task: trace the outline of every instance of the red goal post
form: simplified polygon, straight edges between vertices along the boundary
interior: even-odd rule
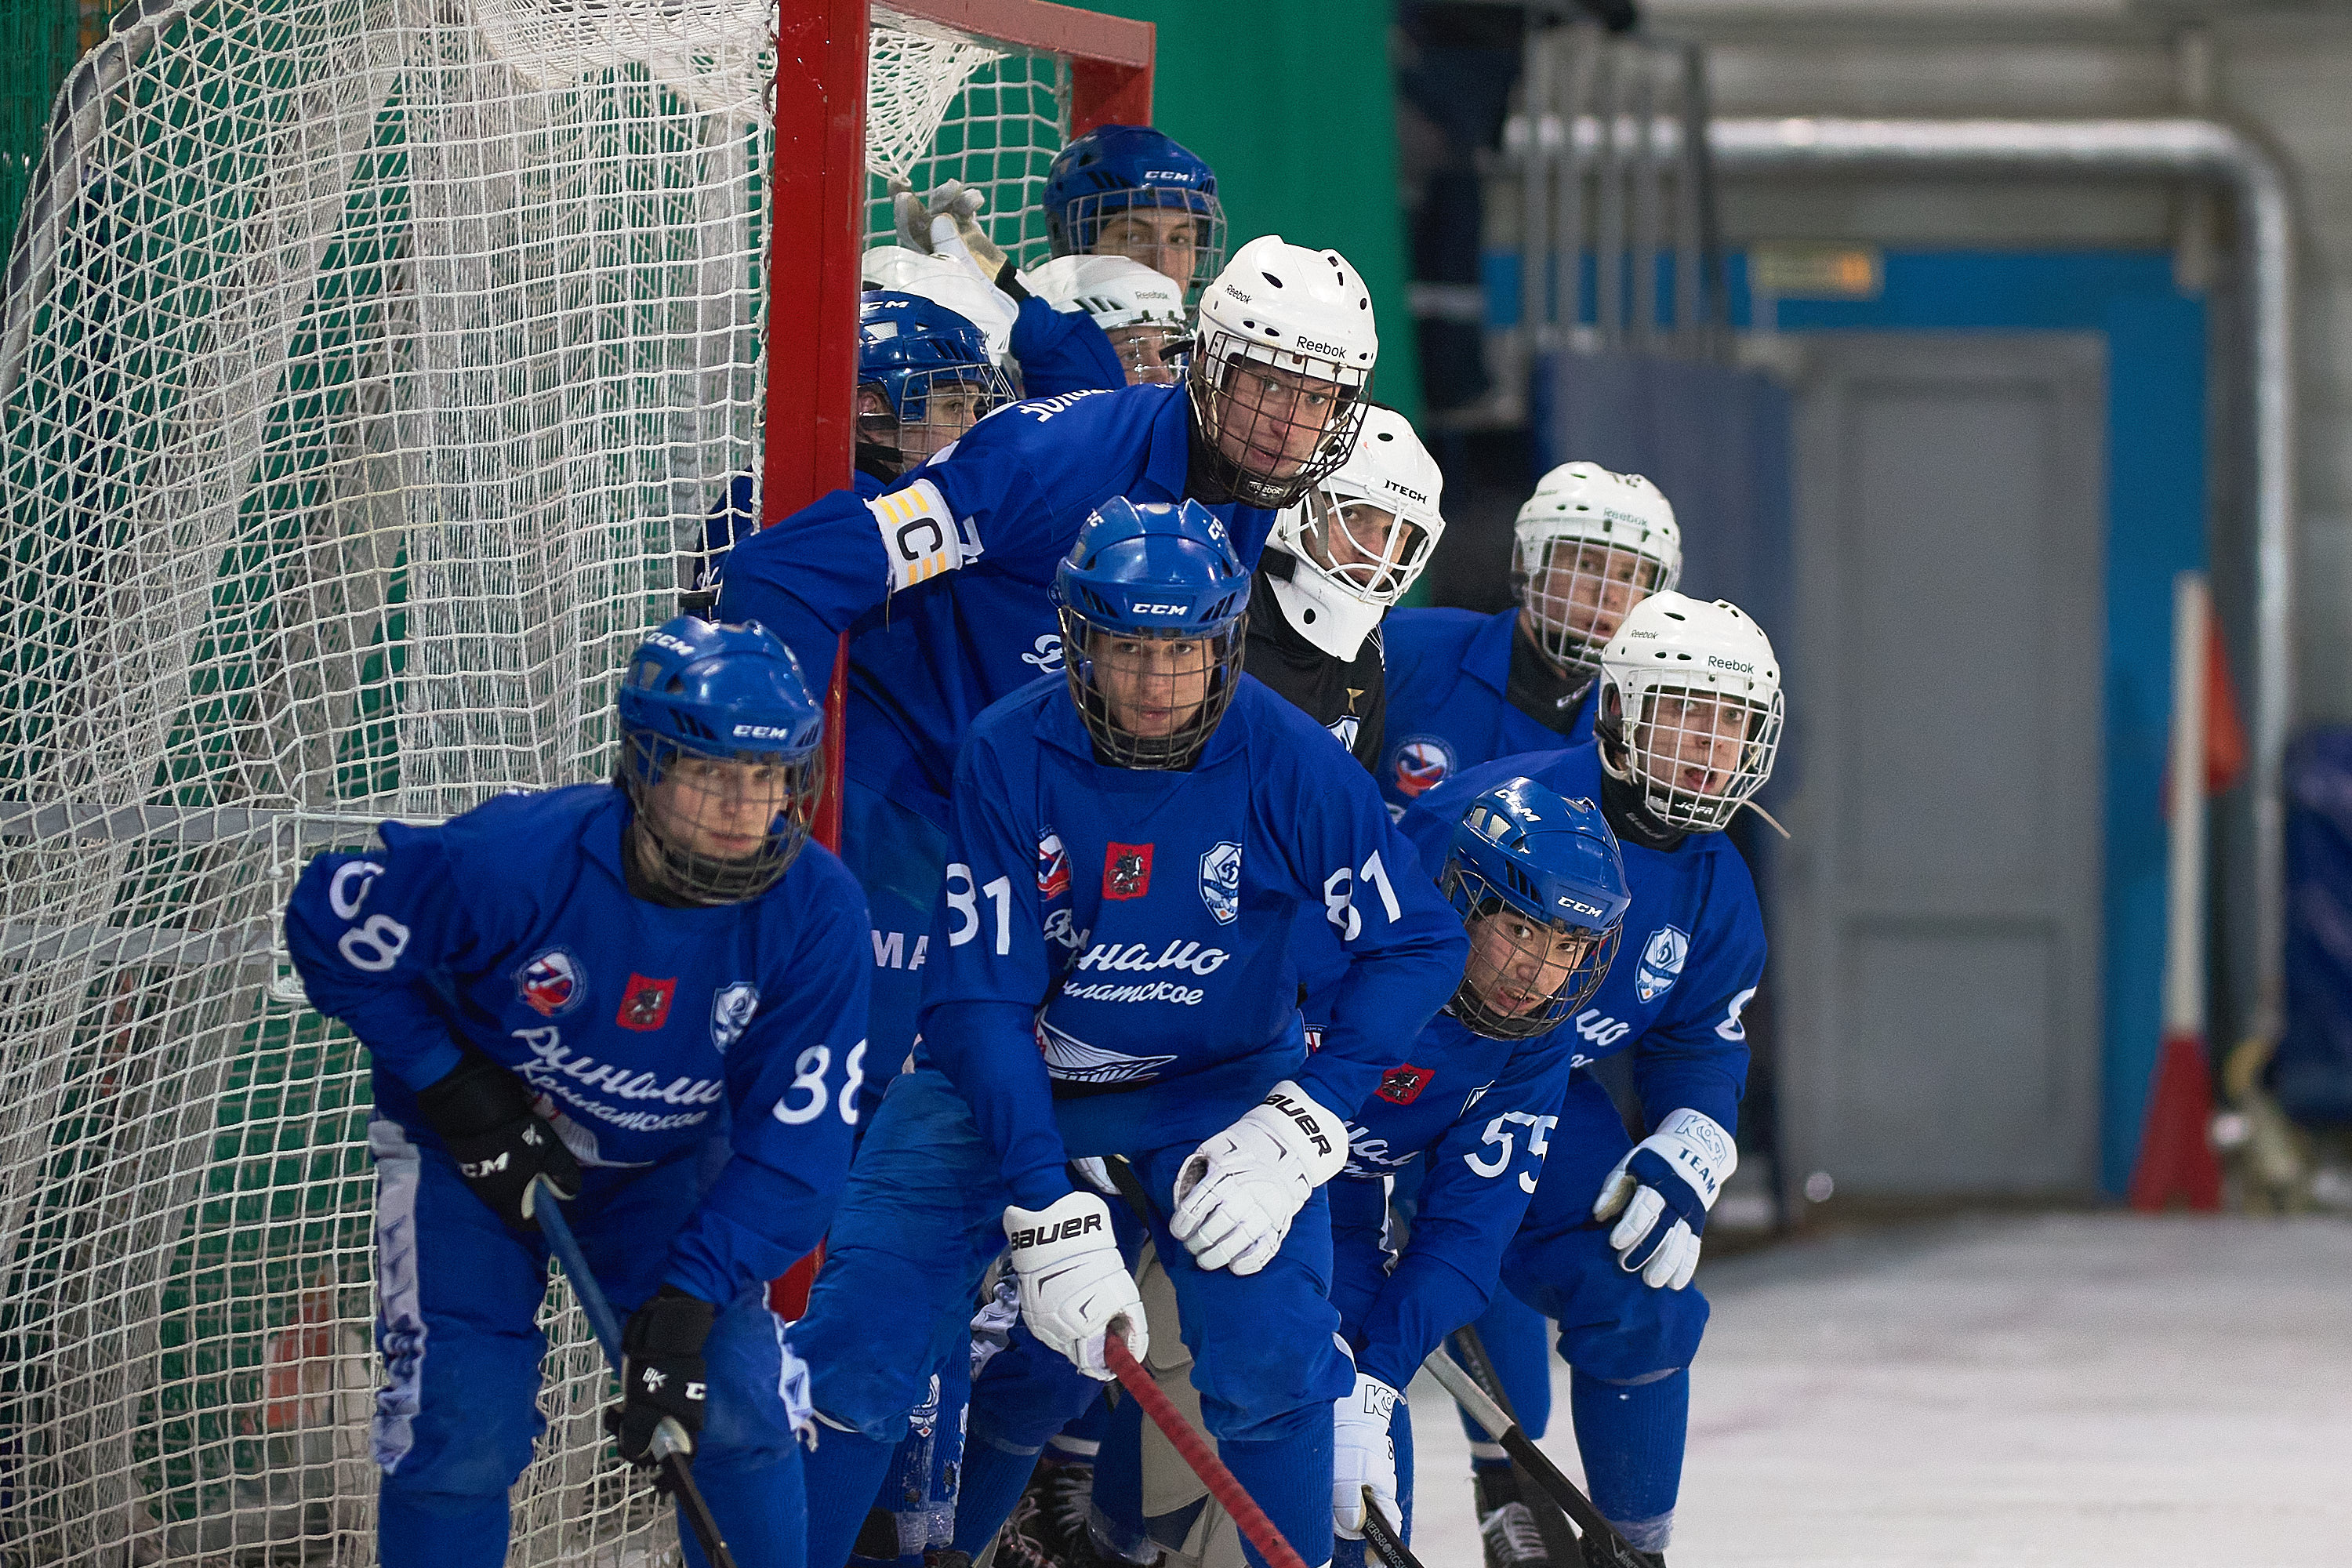
[[[883,8],[865,0],[806,0],[784,5],[778,36],[775,105],[774,224],[770,254],[770,311],[761,509],[763,526],[851,481],[856,313],[871,173],[866,122],[873,29],[878,21],[932,28],[1022,53],[1054,56],[1068,63],[1067,135],[1104,123],[1149,123],[1156,26],[1036,0],[908,0]],[[837,658],[827,700],[828,768],[817,831],[824,843],[839,846],[845,661]]]

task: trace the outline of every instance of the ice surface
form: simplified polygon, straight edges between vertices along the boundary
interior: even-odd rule
[[[1960,1564],[2352,1568],[2352,1224],[2339,1218],[2146,1217],[2117,1214],[1974,1218],[1804,1242],[1701,1268],[1715,1315],[1694,1372],[1692,1438],[1671,1562],[1677,1568]],[[1465,1476],[1466,1445],[1445,1396],[1424,1373],[1412,1388],[1419,1464],[1415,1550],[1428,1568],[1475,1568],[1480,1554]],[[1543,1447],[1578,1476],[1567,1415],[1568,1373],[1555,1361],[1555,1422]]]

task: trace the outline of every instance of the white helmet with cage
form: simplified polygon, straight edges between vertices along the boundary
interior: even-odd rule
[[[1558,466],[1544,475],[1516,518],[1512,572],[1538,647],[1561,668],[1591,674],[1599,668],[1602,650],[1629,610],[1648,595],[1674,590],[1683,566],[1679,531],[1671,504],[1654,484],[1640,475],[1615,473],[1591,462],[1577,461]]]
[[[1440,510],[1443,473],[1405,417],[1391,408],[1370,405],[1354,450],[1339,468],[1278,515],[1268,543],[1294,561],[1286,576],[1269,574],[1275,595],[1290,624],[1318,648],[1338,658],[1351,660],[1388,607],[1399,602],[1425,567],[1446,525]]]
[[[1599,731],[1602,763],[1612,776],[1639,788],[1650,811],[1663,823],[1687,832],[1720,831],[1770,777],[1783,722],[1782,678],[1769,638],[1751,618],[1727,601],[1704,603],[1671,591],[1652,595],[1629,612],[1601,656]]]
[[[1126,371],[1129,383],[1171,384],[1181,378],[1183,354],[1191,344],[1184,288],[1147,265],[1121,255],[1106,253],[1059,256],[1022,275],[1025,288],[1060,312],[1086,312],[1105,333]]]
[[[1253,507],[1279,509],[1298,500],[1312,484],[1339,468],[1355,445],[1378,353],[1371,298],[1362,280],[1339,253],[1292,245],[1277,236],[1261,236],[1237,251],[1203,296],[1199,310],[1199,333],[1188,378],[1200,451],[1212,473],[1234,499]]]
[[[869,247],[861,258],[861,282],[864,289],[890,290],[919,296],[966,318],[983,331],[991,360],[1002,368],[1008,360],[1011,332],[1019,309],[1012,298],[956,263],[891,244]]]

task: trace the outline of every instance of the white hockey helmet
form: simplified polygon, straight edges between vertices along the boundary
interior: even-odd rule
[[[1562,668],[1591,674],[1600,668],[1601,654],[1626,614],[1645,596],[1676,587],[1682,564],[1679,531],[1672,507],[1657,487],[1640,475],[1616,473],[1587,461],[1561,464],[1543,476],[1516,518],[1512,571],[1537,643]]]
[[[1022,275],[1026,288],[1058,311],[1087,313],[1108,337],[1130,382],[1173,383],[1182,377],[1182,355],[1190,347],[1189,320],[1182,286],[1150,268],[1122,255],[1104,253],[1057,257]]]
[[[927,299],[971,321],[983,332],[991,359],[1001,367],[1007,363],[1011,331],[1019,309],[1012,298],[957,263],[890,244],[871,247],[860,258],[862,287],[907,293]]]
[[[1399,601],[1421,574],[1446,525],[1440,510],[1443,474],[1404,416],[1384,406],[1370,405],[1356,447],[1341,467],[1278,515],[1267,543],[1296,561],[1287,578],[1272,577],[1275,595],[1289,621],[1317,647],[1341,658],[1353,658],[1387,608]]]
[[[1719,831],[1769,779],[1784,720],[1780,674],[1769,640],[1751,618],[1727,601],[1704,603],[1670,590],[1650,595],[1630,611],[1601,655],[1599,714],[1601,761],[1611,776],[1639,786],[1651,811],[1665,825],[1690,832]]]
[[[1242,503],[1265,508],[1287,507],[1345,461],[1355,444],[1378,352],[1370,295],[1352,268],[1336,250],[1313,250],[1265,235],[1242,247],[1201,300],[1198,338],[1188,378],[1200,448],[1213,475]]]

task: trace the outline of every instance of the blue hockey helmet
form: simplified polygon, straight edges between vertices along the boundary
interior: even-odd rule
[[[1044,198],[1050,248],[1055,256],[1107,251],[1128,255],[1188,288],[1213,278],[1223,265],[1226,221],[1216,194],[1216,174],[1204,161],[1163,133],[1148,127],[1108,124],[1096,127],[1067,143],[1050,165]],[[1161,237],[1105,236],[1102,225],[1111,216],[1147,207],[1192,213],[1196,222]]]
[[[857,385],[879,390],[888,410],[860,413],[858,441],[897,456],[892,473],[927,458],[990,412],[1013,399],[1010,383],[990,358],[984,332],[967,318],[920,295],[892,290],[870,290],[862,297],[857,334]]]
[[[806,842],[816,804],[823,735],[823,707],[810,693],[793,651],[757,622],[719,625],[690,616],[675,618],[651,633],[630,658],[617,700],[622,736],[620,782],[630,797],[646,850],[637,866],[681,902],[726,905],[756,897],[779,881]]]
[[[1114,497],[1088,517],[1069,553],[1057,568],[1052,595],[1062,626],[1066,679],[1101,761],[1124,767],[1180,770],[1192,766],[1229,704],[1240,676],[1250,581],[1223,521],[1200,502],[1139,503]]]
[[[1475,1033],[1496,1038],[1523,1038],[1543,1034],[1570,1016],[1601,984],[1615,953],[1630,898],[1618,844],[1597,804],[1564,798],[1543,785],[1523,777],[1507,780],[1473,798],[1454,829],[1439,885],[1472,932],[1472,947],[1463,981],[1447,1010]]]

